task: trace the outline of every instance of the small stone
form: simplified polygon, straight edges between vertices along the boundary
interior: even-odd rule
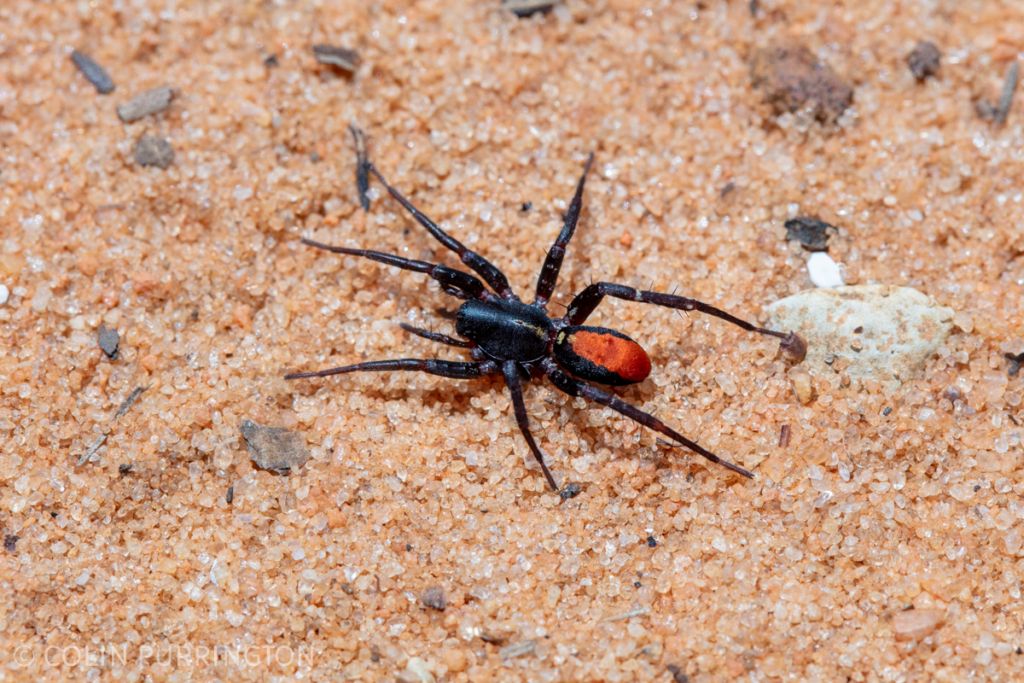
[[[316,44],[312,49],[317,62],[337,67],[351,74],[356,71],[361,61],[359,54],[355,50],[343,47],[335,46],[324,44]]]
[[[4,547],[5,551],[12,553],[16,552],[16,544],[20,538],[18,535],[10,534],[5,534],[4,539]]]
[[[120,339],[118,331],[107,327],[101,323],[97,333],[98,343],[101,349],[108,359],[113,360],[117,359],[119,352],[119,343]]]
[[[800,216],[786,221],[784,225],[786,232],[786,239],[799,241],[804,249],[815,252],[828,250],[828,240],[832,234],[838,233],[838,228],[815,217],[805,216]]]
[[[6,285],[0,284],[0,306],[6,304],[9,299],[9,295],[10,293],[8,288]]]
[[[807,262],[808,275],[811,281],[816,287],[825,288],[839,287],[845,285],[840,267],[827,253],[818,251],[811,254]]]
[[[99,94],[109,94],[115,90],[115,85],[107,71],[89,56],[76,49],[71,54],[72,61],[76,67],[94,87]]]
[[[766,102],[771,106],[776,114],[809,109],[815,118],[824,123],[835,122],[853,101],[853,89],[827,65],[817,61],[812,52],[803,45],[796,44],[760,49],[754,56],[751,67],[751,74],[754,87],[760,89]]]
[[[907,63],[911,72],[918,81],[922,81],[936,73],[940,65],[941,53],[935,44],[929,41],[920,41],[907,56]]]
[[[144,167],[154,166],[166,170],[174,160],[174,152],[170,143],[161,137],[144,133],[136,142],[133,153],[136,163]]]
[[[1016,354],[1005,352],[1004,357],[1009,363],[1007,372],[1010,377],[1017,377],[1022,365],[1024,365],[1024,352]]]
[[[447,606],[447,599],[444,590],[441,586],[433,586],[426,589],[422,594],[420,598],[421,603],[426,607],[439,611],[444,611]]]
[[[142,93],[131,100],[118,106],[117,111],[119,118],[126,123],[132,122],[149,115],[161,112],[167,108],[174,96],[174,90],[168,86],[163,86]]]
[[[790,378],[796,395],[798,399],[802,404],[806,405],[810,403],[814,396],[813,387],[810,374],[805,371],[801,370],[790,373]]]
[[[670,664],[666,666],[668,671],[671,674],[673,683],[689,683],[690,679],[688,675],[684,673],[682,669],[678,665]]]
[[[864,378],[897,383],[914,376],[928,358],[945,342],[952,330],[953,310],[936,304],[932,299],[912,288],[883,285],[859,285],[836,288],[808,290],[776,302],[767,307],[770,328],[798,330],[807,342],[807,359],[803,365],[812,375],[831,376],[835,373],[829,365],[839,359],[845,361],[845,370],[851,378]]]
[[[559,493],[561,500],[565,501],[574,498],[580,494],[582,490],[581,484],[574,482],[568,482]]]
[[[940,609],[910,609],[895,614],[893,618],[893,628],[897,640],[914,640],[926,637],[935,631],[938,626],[944,621],[944,611]]]
[[[404,683],[434,683],[435,678],[429,669],[426,661],[418,657],[411,657],[408,661],[405,670],[397,677]]]
[[[305,463],[310,457],[304,438],[300,434],[281,428],[263,426],[246,419],[241,423],[241,432],[253,461],[257,467],[280,474],[286,474]]]

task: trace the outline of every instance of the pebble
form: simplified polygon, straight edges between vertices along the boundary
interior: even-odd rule
[[[931,298],[912,288],[887,285],[858,285],[835,288],[808,290],[775,302],[767,307],[771,328],[797,330],[808,343],[807,358],[803,367],[813,375],[834,375],[829,364],[841,358],[850,377],[875,379],[885,382],[899,382],[914,376],[927,359],[945,342],[952,330],[953,310],[936,304]]]
[[[115,85],[107,71],[89,56],[76,49],[71,54],[72,61],[76,67],[95,88],[98,93],[103,94],[109,94],[115,90]]]
[[[786,229],[786,239],[799,241],[804,249],[813,252],[828,251],[828,241],[831,235],[838,232],[838,228],[815,217],[805,216],[800,216],[786,221],[784,225]]]
[[[911,609],[896,613],[893,618],[893,629],[897,640],[914,640],[926,637],[935,631],[944,619],[944,611],[940,609]]]
[[[166,170],[174,160],[174,152],[172,147],[166,139],[151,134],[144,134],[137,140],[133,153],[136,163],[144,167],[155,166]]]
[[[813,252],[807,262],[808,275],[812,283],[818,288],[831,288],[843,286],[844,283],[840,267],[826,252]]]
[[[10,291],[6,285],[0,284],[0,306],[6,304],[9,298]]]
[[[303,435],[285,429],[260,425],[246,418],[241,425],[241,433],[246,442],[251,458],[257,467],[280,474],[288,474],[292,469],[302,466],[310,457]]]
[[[114,360],[118,357],[120,337],[118,331],[107,327],[102,323],[98,330],[97,335],[98,343],[101,349],[108,359]]]
[[[125,103],[117,106],[117,113],[120,119],[126,123],[132,122],[149,115],[161,112],[168,107],[174,96],[174,90],[168,86],[162,86],[142,93]]]
[[[907,56],[907,63],[910,70],[913,75],[918,81],[922,81],[936,73],[940,65],[941,53],[935,44],[929,41],[920,41]]]
[[[447,606],[447,598],[443,588],[440,586],[433,586],[425,589],[420,598],[421,603],[425,606],[440,611],[444,611]]]
[[[853,101],[853,89],[827,65],[817,61],[814,55],[806,46],[799,44],[788,44],[761,49],[755,53],[751,66],[751,76],[754,87],[760,89],[766,102],[771,105],[776,114],[809,109],[815,118],[824,123],[835,122]]]

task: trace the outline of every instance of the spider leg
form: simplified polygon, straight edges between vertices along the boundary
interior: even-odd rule
[[[301,238],[302,244],[332,252],[363,257],[403,269],[425,273],[440,283],[445,292],[461,299],[490,299],[494,296],[486,290],[482,282],[471,274],[439,264],[409,259],[383,252],[329,245],[306,238]]]
[[[670,294],[641,290],[624,285],[607,282],[599,282],[590,285],[583,290],[572,300],[566,317],[570,325],[580,325],[588,318],[605,296],[609,296],[629,301],[652,304],[685,311],[699,311],[725,320],[746,330],[772,336],[783,339],[783,346],[787,348],[800,339],[793,333],[785,333],[756,326],[712,305],[693,299]]]
[[[442,229],[432,220],[417,208],[395,188],[390,185],[371,162],[367,162],[366,168],[371,173],[381,182],[393,198],[399,202],[433,237],[446,247],[457,254],[463,262],[483,278],[498,294],[507,299],[517,299],[509,284],[505,275],[486,258],[467,247]]]
[[[469,379],[481,377],[498,371],[496,364],[490,361],[478,362],[463,362],[432,359],[407,359],[372,361],[309,372],[296,372],[285,375],[284,379],[288,380],[317,377],[322,377],[366,371],[418,371],[455,379]]]
[[[544,455],[536,443],[530,431],[528,417],[523,396],[521,381],[519,375],[519,369],[515,361],[504,361],[500,367],[511,395],[516,421],[529,447],[540,466],[547,481],[552,490],[558,491],[558,487],[544,460]]]
[[[609,393],[589,384],[573,379],[560,370],[551,360],[545,362],[544,369],[554,385],[562,391],[572,396],[578,396],[607,406],[638,423],[662,434],[709,460],[745,477],[750,478],[754,476],[750,471],[723,459],[665,425],[661,420]]]
[[[429,340],[457,347],[466,348],[471,348],[474,346],[472,342],[457,339],[447,335],[423,329],[404,323],[398,325],[405,331]]]
[[[566,213],[562,230],[549,250],[539,275],[536,290],[535,305],[545,306],[555,288],[567,246],[573,236],[579,217],[582,205],[582,197],[586,178],[594,159],[594,155],[591,151],[586,161],[572,200]]]

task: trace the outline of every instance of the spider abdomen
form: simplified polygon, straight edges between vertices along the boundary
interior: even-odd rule
[[[456,324],[458,334],[474,342],[488,357],[498,360],[533,361],[545,355],[552,325],[550,320],[539,308],[517,301],[501,299],[487,302],[475,300],[468,301],[459,308]]]
[[[564,367],[578,377],[608,385],[624,385],[640,382],[650,374],[651,368],[650,360],[644,349],[636,342],[624,334],[607,328],[587,326],[571,326],[560,330],[556,338],[553,350],[556,360]]]

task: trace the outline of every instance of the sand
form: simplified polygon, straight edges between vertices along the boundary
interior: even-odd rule
[[[494,2],[356,3],[47,3],[7,0],[0,24],[0,533],[1,675],[6,680],[688,680],[1011,680],[1024,661],[1021,375],[1011,376],[1004,354],[1024,352],[1024,117],[1019,98],[1002,125],[979,116],[977,101],[997,102],[1010,63],[1023,57],[1024,17],[1012,2],[760,2],[755,17],[746,2],[580,2],[520,20]],[[589,151],[597,154],[581,221],[551,307],[557,313],[590,281],[606,280],[697,297],[759,322],[767,304],[811,286],[801,245],[785,239],[785,219],[811,214],[839,227],[828,248],[848,283],[910,285],[956,311],[955,331],[915,378],[894,389],[842,373],[810,379],[777,353],[777,344],[709,317],[608,300],[592,318],[643,341],[655,366],[651,379],[617,393],[758,475],[751,482],[659,442],[652,431],[537,381],[526,392],[533,428],[559,482],[579,482],[580,495],[565,501],[547,489],[518,430],[500,380],[457,381],[405,372],[286,382],[284,373],[381,358],[466,356],[401,332],[399,321],[451,332],[441,312],[458,304],[422,275],[303,247],[300,236],[458,264],[372,182],[368,214],[358,206],[350,122],[366,130],[370,155],[385,175],[461,240],[492,258],[527,297]],[[750,61],[759,48],[799,42],[854,87],[853,104],[833,121],[775,110],[751,84]],[[254,468],[240,430],[244,419],[301,434],[311,458],[286,475]],[[172,87],[168,108],[125,124],[116,110],[142,92]],[[943,53],[939,72],[918,83],[905,60],[918,40],[932,40]],[[108,70],[117,90],[101,96],[70,61],[75,47]],[[359,51],[355,74],[315,62],[311,47],[322,42]],[[119,331],[117,358],[109,359],[96,340],[100,325]],[[150,148],[142,166],[135,145],[146,134],[170,143]]]

